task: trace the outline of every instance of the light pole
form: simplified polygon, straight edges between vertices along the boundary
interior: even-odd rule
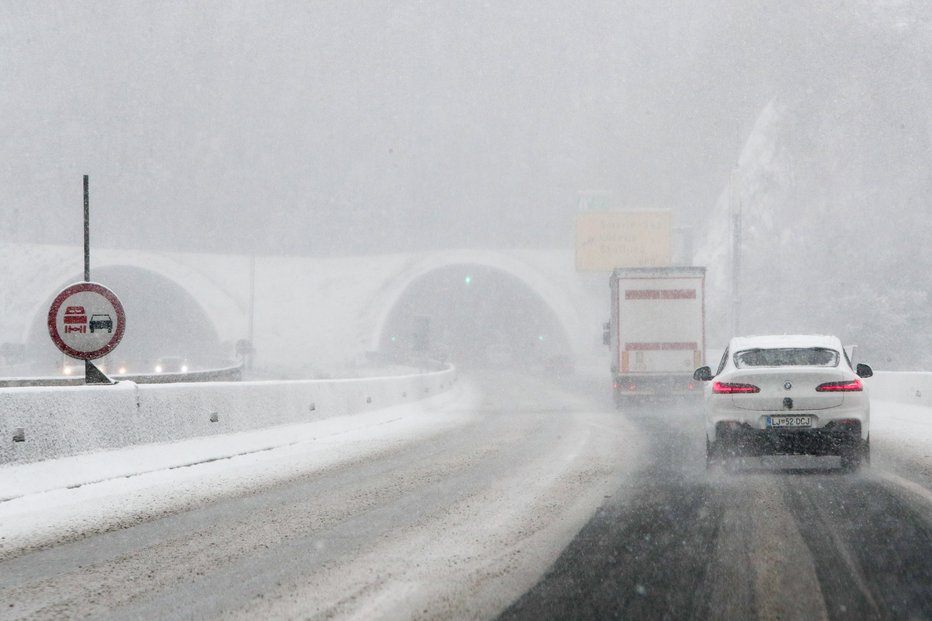
[[[737,167],[732,175],[732,181],[729,193],[731,209],[732,223],[732,274],[733,278],[732,287],[732,335],[740,335],[740,284],[742,241],[742,203],[735,184]]]

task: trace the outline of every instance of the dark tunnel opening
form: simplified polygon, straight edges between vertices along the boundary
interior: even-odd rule
[[[462,368],[513,368],[526,371],[564,374],[573,369],[573,355],[564,330],[555,314],[543,299],[521,280],[497,269],[472,265],[462,265],[443,268],[431,272],[411,284],[396,304],[385,324],[380,340],[380,353],[388,360],[401,363],[425,357],[449,361]]]

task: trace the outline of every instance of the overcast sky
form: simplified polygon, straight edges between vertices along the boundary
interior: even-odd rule
[[[907,20],[928,18],[918,2],[841,2],[830,8],[807,8],[808,3],[712,1],[498,2],[251,2],[0,2],[0,198],[5,238],[81,243],[81,174],[91,174],[95,242],[104,245],[208,251],[338,255],[445,247],[570,247],[579,191],[610,190],[619,208],[671,208],[679,225],[693,225],[713,206],[759,113],[772,98],[800,89],[849,55],[849,29],[878,23],[887,37]]]

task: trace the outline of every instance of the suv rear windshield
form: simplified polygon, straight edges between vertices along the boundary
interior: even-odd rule
[[[753,349],[740,351],[735,354],[735,366],[740,369],[756,367],[802,366],[811,366],[834,367],[839,364],[839,353],[834,350],[823,348],[776,348],[772,349]]]

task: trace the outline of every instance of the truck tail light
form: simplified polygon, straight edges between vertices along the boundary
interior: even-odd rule
[[[816,392],[855,392],[864,390],[860,379],[855,379],[849,381],[829,382],[821,384],[816,387]]]
[[[752,384],[740,383],[726,383],[717,381],[713,383],[712,392],[716,394],[747,394],[760,392],[760,388]]]

